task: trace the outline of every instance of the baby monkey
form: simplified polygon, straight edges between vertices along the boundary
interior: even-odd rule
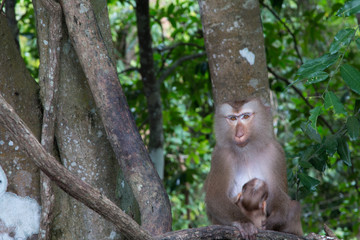
[[[249,181],[243,186],[242,191],[236,196],[235,203],[254,225],[259,229],[265,229],[264,225],[266,218],[266,201],[268,197],[269,191],[266,182],[257,178],[253,178],[253,179]]]

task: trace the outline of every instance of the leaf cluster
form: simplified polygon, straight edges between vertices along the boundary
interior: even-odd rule
[[[334,2],[330,5],[324,1],[311,2],[307,6],[290,1],[282,3],[282,8],[275,11],[275,5],[268,6],[264,1],[263,15],[265,39],[268,57],[268,67],[271,73],[270,79],[271,87],[278,97],[279,101],[278,117],[279,138],[284,143],[290,167],[288,177],[293,197],[301,199],[304,204],[304,230],[318,232],[321,228],[320,223],[325,222],[337,228],[337,232],[340,237],[350,237],[359,231],[359,224],[353,223],[358,222],[359,212],[353,209],[359,209],[359,195],[360,191],[358,181],[359,169],[358,154],[360,120],[359,111],[360,75],[358,62],[359,58],[359,28],[354,15],[359,13],[359,1],[348,1],[344,3]]]

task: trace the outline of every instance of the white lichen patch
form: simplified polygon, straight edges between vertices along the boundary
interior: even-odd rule
[[[80,7],[79,13],[82,14],[87,12],[90,10],[86,7],[88,6],[84,6],[86,5],[82,3],[81,2]]]
[[[258,88],[257,87],[259,83],[258,79],[253,79],[255,78],[251,79],[249,82],[249,85],[254,88]]]
[[[245,48],[239,51],[240,55],[248,61],[250,65],[253,65],[255,61],[255,54],[248,50],[248,48]]]
[[[235,28],[239,28],[240,26],[238,22],[236,21],[235,20],[233,24]]]
[[[26,239],[31,236],[39,233],[40,223],[40,215],[41,209],[37,201],[29,197],[21,197],[13,193],[6,192],[7,186],[7,178],[5,173],[0,166],[0,226],[6,230],[0,233],[0,239]]]
[[[48,45],[48,41],[47,40],[43,40],[43,43],[46,45]]]
[[[250,9],[254,9],[255,8],[257,3],[255,2],[257,1],[250,0],[246,0],[244,4],[243,5],[244,8],[250,10]]]

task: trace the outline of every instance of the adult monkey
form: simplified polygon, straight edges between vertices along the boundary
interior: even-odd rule
[[[244,185],[255,177],[267,183],[269,193],[266,203],[266,214],[265,229],[281,231],[302,235],[302,229],[300,219],[300,207],[298,202],[291,200],[287,194],[287,187],[286,164],[283,149],[276,140],[273,131],[271,109],[263,105],[259,98],[249,100],[228,102],[217,107],[215,115],[215,133],[217,142],[212,156],[211,169],[205,183],[207,212],[210,220],[213,224],[232,225],[239,229],[241,237],[247,239],[256,239],[257,229],[242,209],[236,205],[236,200]]]

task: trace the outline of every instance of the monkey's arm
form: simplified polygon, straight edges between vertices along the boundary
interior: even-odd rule
[[[232,172],[233,166],[228,162],[226,158],[216,158],[220,152],[217,148],[213,155],[211,170],[206,180],[205,185],[206,196],[205,200],[207,207],[207,213],[210,221],[214,224],[229,225],[237,227],[243,239],[254,239],[258,231],[257,229],[250,220],[235,203],[235,197],[231,198],[230,195],[231,184],[234,184],[232,179],[234,179]],[[221,159],[221,162],[217,161]]]

